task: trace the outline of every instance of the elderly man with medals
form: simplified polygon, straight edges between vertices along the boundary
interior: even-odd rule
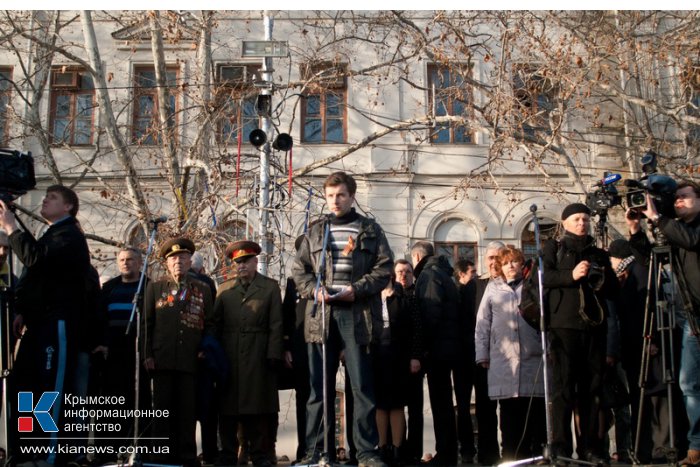
[[[168,241],[161,247],[160,254],[167,264],[168,276],[149,283],[145,293],[143,337],[144,367],[153,374],[153,394],[154,410],[168,410],[170,416],[153,419],[153,436],[168,438],[154,442],[161,447],[154,451],[153,460],[165,463],[175,463],[187,466],[197,466],[195,432],[196,422],[195,403],[196,393],[195,378],[198,358],[202,356],[199,349],[206,323],[211,317],[212,299],[209,287],[193,278],[188,273],[191,266],[191,257],[195,249],[194,242],[185,238],[176,238]]]

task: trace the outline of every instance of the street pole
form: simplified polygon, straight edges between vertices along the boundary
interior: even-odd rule
[[[268,237],[269,199],[271,140],[273,135],[272,130],[271,116],[269,112],[265,112],[262,118],[262,129],[267,136],[266,141],[260,148],[260,173],[259,214],[258,218],[259,226],[259,240],[262,252],[259,256],[258,268],[258,272],[264,275],[267,275],[270,247],[270,243]],[[262,60],[262,80],[267,85],[263,87],[260,94],[264,96],[271,96],[272,94],[272,57],[264,57]],[[273,20],[268,11],[266,9],[263,14],[264,26],[264,40],[268,41],[272,41]],[[271,97],[270,102],[269,110],[271,110]]]

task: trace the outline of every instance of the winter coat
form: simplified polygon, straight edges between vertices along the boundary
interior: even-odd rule
[[[525,322],[518,310],[522,288],[522,281],[514,290],[501,278],[496,278],[489,281],[480,304],[476,320],[475,337],[475,359],[477,363],[488,361],[488,394],[491,399],[501,399],[519,397],[544,397],[544,379],[542,361],[542,349],[539,333]]]
[[[700,315],[700,213],[691,222],[687,223],[680,220],[661,217],[659,223],[659,229],[666,237],[670,245],[673,246],[681,266],[684,279],[684,283],[690,296],[692,307],[696,317]]]
[[[607,252],[595,246],[595,241],[591,236],[581,237],[567,233],[561,240],[563,255],[558,259],[558,242],[549,239],[543,246],[543,262],[544,266],[543,283],[547,295],[546,308],[550,329],[563,329],[588,330],[594,327],[582,318],[582,312],[601,326],[605,328],[604,317],[606,313],[606,299],[614,300],[619,290],[619,283],[611,266]],[[586,276],[578,280],[573,280],[572,271],[584,259],[603,267],[604,282],[600,290],[594,291]]]
[[[423,328],[423,339],[428,361],[433,360],[455,362],[459,359],[461,348],[460,329],[460,315],[459,310],[460,302],[459,293],[452,277],[453,270],[445,256],[429,256],[422,259],[415,268],[416,281],[415,288],[415,296],[422,316]]]
[[[69,326],[76,326],[79,321],[95,311],[87,309],[87,293],[90,262],[88,245],[76,219],[72,216],[51,225],[37,241],[28,231],[15,230],[9,237],[8,242],[16,258],[25,266],[16,287],[15,292],[17,313],[23,315],[24,323],[29,327],[43,324],[49,320],[65,320]]]
[[[372,333],[380,332],[382,324],[380,294],[389,281],[393,268],[393,255],[385,235],[378,223],[358,214],[361,225],[352,253],[352,270],[351,285],[354,289],[355,299],[351,304],[355,322],[354,333],[355,340],[358,345],[368,345],[372,339],[378,337]],[[322,329],[320,303],[316,312],[313,298],[317,282],[317,272],[321,259],[326,225],[331,221],[328,217],[321,221],[311,225],[300,246],[295,259],[292,270],[294,281],[301,298],[308,299],[304,326],[306,343],[322,343]],[[329,247],[325,253],[326,284],[333,283],[332,255]],[[330,327],[330,313],[326,313],[326,335]]]
[[[279,409],[276,367],[281,363],[283,348],[283,324],[280,289],[276,281],[257,273],[246,290],[238,280],[234,281],[232,287],[220,293],[215,302],[213,317],[213,334],[218,337],[228,358],[230,366],[230,375],[227,383],[223,388],[223,399],[220,412],[227,415],[262,414],[276,413]]]

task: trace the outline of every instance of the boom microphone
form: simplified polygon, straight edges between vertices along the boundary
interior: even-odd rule
[[[151,221],[154,225],[156,225],[160,223],[164,223],[168,221],[168,217],[164,215],[156,218]]]

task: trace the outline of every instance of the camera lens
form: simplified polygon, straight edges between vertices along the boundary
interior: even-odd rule
[[[646,205],[646,196],[644,191],[636,191],[627,193],[627,202],[628,208],[632,208],[645,207]]]

